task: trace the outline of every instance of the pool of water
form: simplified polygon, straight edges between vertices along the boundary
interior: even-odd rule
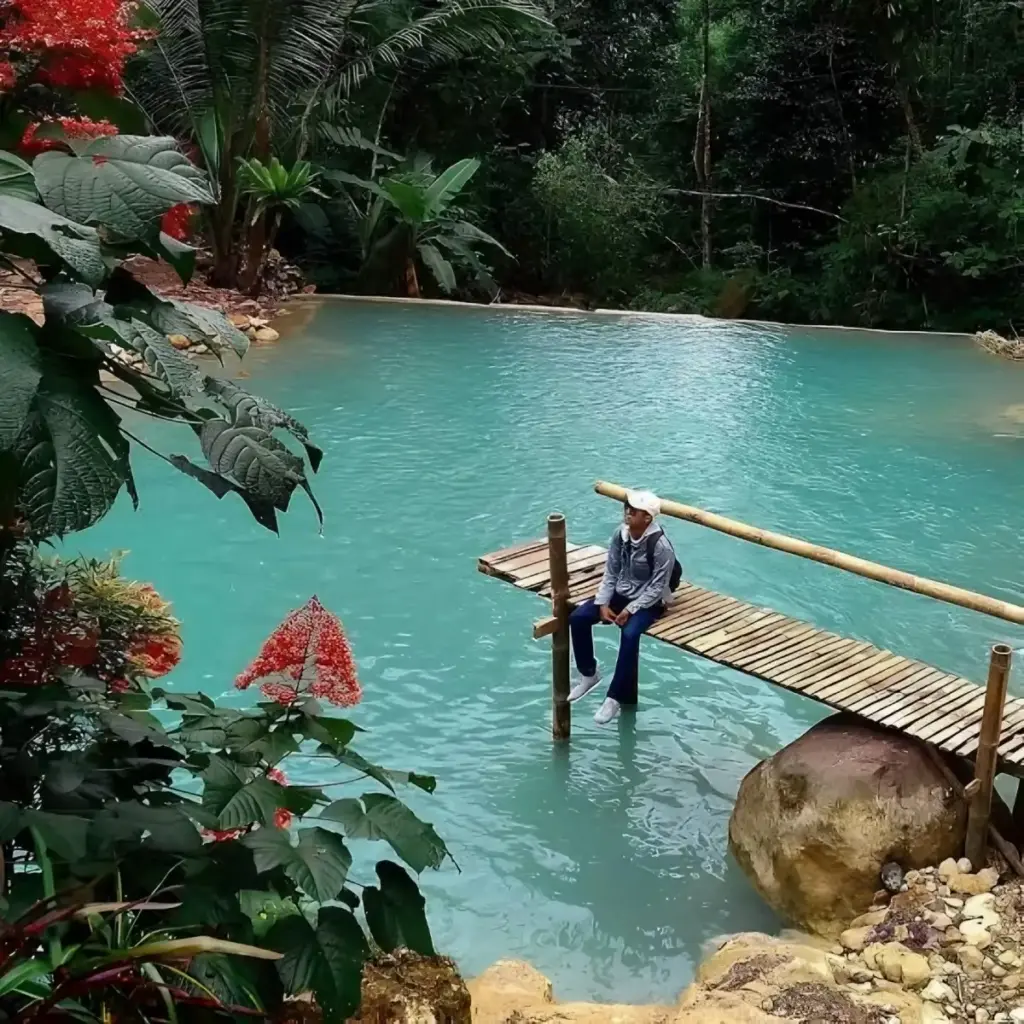
[[[476,573],[475,556],[541,534],[548,511],[563,510],[573,540],[604,542],[619,519],[619,508],[590,490],[596,477],[639,486],[734,517],[1013,600],[1024,601],[1024,554],[1020,545],[1024,436],[1009,407],[1024,400],[1023,370],[952,341],[781,331],[697,320],[637,319],[363,304],[329,304],[293,320],[284,342],[246,358],[247,385],[303,418],[327,453],[315,486],[327,518],[320,537],[310,507],[298,496],[278,538],[256,526],[233,496],[221,502],[144,452],[136,461],[143,506],[134,514],[127,502],[71,547],[130,550],[125,572],[154,582],[183,618],[187,653],[171,685],[241,700],[231,682],[283,615],[315,593],[344,619],[367,695],[353,716],[369,730],[361,749],[386,763],[437,775],[437,795],[412,794],[409,802],[445,836],[458,863],[424,879],[435,938],[471,974],[502,956],[526,957],[552,978],[564,998],[673,999],[690,979],[705,940],[726,932],[777,925],[726,855],[730,806],[743,774],[822,716],[820,706],[650,641],[644,645],[639,714],[603,730],[590,721],[591,704],[577,711],[569,750],[554,750],[549,737],[549,646],[529,638],[541,601]],[[990,641],[1024,642],[1020,629],[672,520],[666,526],[691,579],[982,680]],[[152,423],[145,435],[166,451],[189,450],[188,434]],[[606,665],[614,657],[611,635],[598,641]]]

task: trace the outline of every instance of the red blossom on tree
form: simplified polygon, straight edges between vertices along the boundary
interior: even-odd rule
[[[343,707],[357,704],[362,695],[351,650],[339,619],[324,608],[315,595],[302,608],[292,611],[264,643],[257,657],[235,681],[238,689],[245,689],[257,682],[263,694],[270,699],[286,705],[301,696],[312,696]]]
[[[125,60],[137,50],[137,44],[143,34],[132,30],[129,25],[136,6],[124,0],[12,0],[5,5],[3,25],[0,29],[0,49],[26,56],[40,58],[39,78],[46,83],[69,89],[102,88],[118,94],[121,90]]]
[[[4,60],[0,60],[0,91],[7,91],[14,87],[16,80],[16,73],[12,64],[8,61]]]
[[[183,242],[187,240],[191,233],[191,220],[195,212],[194,207],[188,204],[177,204],[169,209],[163,216],[161,220],[161,231],[173,238]]]
[[[49,150],[64,148],[67,144],[64,138],[59,137],[38,136],[39,130],[45,125],[59,125],[65,137],[71,139],[88,139],[116,135],[119,129],[107,121],[94,121],[87,118],[71,117],[62,117],[31,124],[26,129],[18,146],[25,155],[32,157]]]

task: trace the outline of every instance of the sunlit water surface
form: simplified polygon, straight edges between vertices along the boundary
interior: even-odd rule
[[[727,820],[743,773],[822,717],[822,707],[652,641],[644,643],[639,713],[606,729],[592,724],[592,703],[576,711],[571,748],[554,750],[549,735],[549,646],[530,639],[531,622],[545,613],[539,599],[477,574],[477,555],[541,534],[549,510],[565,511],[572,540],[604,542],[619,517],[618,507],[590,490],[596,477],[643,486],[721,513],[1017,601],[1024,601],[1024,556],[1019,543],[1024,484],[1024,437],[1012,406],[1024,400],[1023,370],[974,351],[966,342],[782,331],[698,320],[636,319],[362,304],[333,304],[294,313],[282,344],[250,353],[245,384],[303,419],[327,454],[314,486],[327,516],[323,537],[300,493],[277,538],[255,525],[235,497],[219,501],[148,454],[136,460],[142,509],[123,504],[80,542],[89,552],[130,549],[125,572],[154,582],[183,619],[187,653],[170,685],[247,703],[231,682],[283,615],[315,593],[343,619],[358,659],[366,697],[353,716],[368,730],[359,749],[387,764],[437,775],[436,796],[413,791],[409,800],[446,838],[458,864],[423,878],[436,942],[472,974],[502,956],[526,957],[554,980],[560,997],[672,1000],[689,981],[705,941],[721,933],[777,926],[726,854]],[[666,524],[691,579],[982,680],[990,641],[1024,642],[1020,629],[675,521]],[[166,451],[189,450],[190,435],[157,423],[145,435]],[[599,641],[606,666],[613,657],[611,630]]]

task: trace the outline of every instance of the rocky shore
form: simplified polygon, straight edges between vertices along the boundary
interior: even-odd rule
[[[1024,1024],[1024,883],[1016,877],[1001,879],[995,867],[972,873],[968,862],[949,859],[937,867],[908,872],[897,894],[880,893],[876,907],[849,922],[837,944],[793,931],[778,938],[754,933],[736,935],[719,943],[675,1006],[635,1006],[555,1002],[550,982],[527,964],[502,960],[468,985],[475,1024],[751,1024]]]

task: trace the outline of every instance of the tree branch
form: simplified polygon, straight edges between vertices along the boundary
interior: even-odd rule
[[[846,219],[839,214],[806,204],[793,203],[780,200],[767,196],[743,192],[714,192],[708,193],[702,190],[676,189],[665,189],[663,194],[670,195],[687,195],[701,197],[708,195],[714,198],[748,199],[766,202],[785,208],[804,210],[817,213],[834,219],[843,223],[847,223]]]

